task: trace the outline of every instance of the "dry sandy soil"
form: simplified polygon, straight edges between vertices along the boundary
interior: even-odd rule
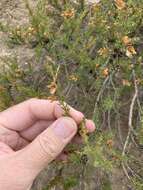
[[[0,0],[0,22],[1,22],[6,25],[14,26],[25,25],[28,23],[28,13],[24,5],[23,0]],[[7,36],[4,32],[0,32],[0,57],[12,57],[17,56],[19,64],[23,64],[26,62],[34,62],[34,51],[28,47],[24,45],[17,46],[13,46],[11,49],[7,44]],[[127,187],[125,178],[122,172],[120,171],[117,171],[113,172],[111,177],[112,189],[115,190],[127,190],[131,188]],[[50,177],[55,175],[55,169],[53,169],[49,168],[42,172],[42,173],[34,183],[32,190],[42,190],[43,186],[48,183],[48,180]],[[92,176],[91,183],[91,187],[88,186],[87,185],[85,189],[90,190],[101,190],[100,186],[98,182],[99,181],[98,174],[99,174],[96,170],[95,172]],[[36,0],[30,0],[31,6],[35,6],[36,4]],[[83,190],[82,187],[79,187],[74,190]],[[53,190],[59,190],[62,188],[58,187],[57,188],[53,188]]]

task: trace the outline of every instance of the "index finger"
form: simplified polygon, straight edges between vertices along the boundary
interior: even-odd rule
[[[34,98],[21,103],[10,108],[0,113],[0,124],[6,127],[6,128],[18,131],[20,131],[27,128],[31,126],[39,120],[54,120],[62,116],[64,112],[63,111],[58,101],[55,101],[51,102],[50,100],[38,99]],[[69,114],[77,123],[77,124],[81,122],[83,118],[84,117],[82,113],[74,109],[69,106]]]

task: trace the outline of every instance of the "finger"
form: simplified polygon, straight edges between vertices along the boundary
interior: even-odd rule
[[[40,121],[38,121],[32,126],[19,132],[20,136],[29,141],[30,141],[34,140],[37,136],[50,126],[54,121],[38,120]],[[86,127],[89,133],[93,132],[95,129],[95,125],[92,120],[86,120]],[[73,142],[75,138],[75,143],[82,143],[82,141],[81,137],[77,137],[77,135],[73,140]]]
[[[90,133],[94,132],[96,128],[94,122],[91,120],[86,119],[86,124],[85,124],[88,131],[88,133]]]
[[[81,113],[81,112],[76,110],[72,107],[68,105],[65,103],[64,103],[68,110],[68,112],[69,116],[70,116],[75,120],[77,124],[80,124],[84,117],[83,113]],[[65,110],[64,110],[59,102],[57,102],[57,104],[55,106],[55,114],[56,118],[59,118],[65,114]]]
[[[5,126],[10,129],[20,131],[25,129],[31,126],[36,123],[37,120],[54,120],[62,116],[63,112],[63,111],[58,102],[52,102],[49,100],[38,99],[34,98],[35,99],[31,99],[12,107],[0,113],[0,120],[1,124]],[[77,111],[72,108],[70,108],[69,113],[72,118],[76,121],[79,122],[83,116],[83,114],[82,113]]]
[[[40,120],[36,122],[33,126],[23,130],[23,131],[20,132],[20,136],[28,140],[28,141],[32,141],[33,140],[41,133],[51,125],[54,121],[52,121]]]
[[[30,143],[29,141],[19,136],[18,135],[17,143],[14,143],[16,144],[12,147],[10,144],[9,146],[13,148],[13,150],[17,151],[24,148],[25,147]]]
[[[27,141],[18,134],[18,132],[8,129],[3,126],[0,126],[0,142],[2,142],[6,144],[8,146],[15,150],[18,150],[24,147],[28,144],[30,143]]]
[[[28,127],[33,125],[37,120],[41,119],[46,120],[51,119],[55,119],[54,114],[54,104],[47,100],[31,99],[17,105],[10,108],[0,113],[0,122],[5,126],[10,129],[20,131],[27,128]]]
[[[2,142],[0,142],[0,157],[3,156],[5,156],[6,155],[14,152],[8,145]]]
[[[34,140],[37,136],[50,126],[54,121],[49,121],[39,120],[41,121],[37,121],[32,127],[25,129],[24,130],[20,132],[20,136],[29,141],[30,141]],[[92,120],[86,120],[86,127],[89,133],[93,132],[95,129],[95,125]],[[74,143],[79,144],[83,143],[83,142],[82,138],[78,135],[76,135],[72,141]]]
[[[60,162],[63,161],[61,162],[66,162],[68,159],[68,155],[64,153],[61,153],[56,159],[56,161]]]
[[[18,159],[16,160],[21,160],[27,169],[29,168],[33,171],[37,174],[49,163],[53,160],[61,153],[64,148],[71,140],[75,135],[77,131],[77,126],[74,120],[68,117],[62,117],[57,120],[48,128],[41,134],[29,145],[24,149],[18,152],[17,155]]]

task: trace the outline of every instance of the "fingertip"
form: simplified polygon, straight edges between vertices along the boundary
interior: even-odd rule
[[[65,139],[67,139],[69,141],[72,139],[77,132],[77,125],[75,121],[70,117],[62,117],[58,119],[57,119],[52,128],[56,136],[59,137],[64,140]]]
[[[70,116],[75,120],[77,124],[80,124],[82,121],[84,117],[84,114],[81,112],[74,109],[75,108],[70,107]]]
[[[60,154],[56,159],[56,161],[60,162],[58,161],[62,162],[60,161],[65,162],[68,160],[68,155],[63,152],[63,153]]]
[[[89,133],[90,133],[94,132],[96,128],[94,122],[91,120],[86,120],[86,126]]]

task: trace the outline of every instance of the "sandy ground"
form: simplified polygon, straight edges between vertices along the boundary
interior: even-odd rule
[[[4,24],[5,25],[10,25],[11,27],[25,25],[28,23],[28,13],[23,2],[25,2],[22,0],[1,0],[0,3],[0,22]],[[18,62],[22,64],[29,61],[33,58],[34,54],[34,51],[28,47],[24,46],[25,45],[17,46],[10,48],[7,44],[7,36],[5,33],[1,32],[0,33],[0,57],[4,58],[5,57],[14,57],[16,56],[18,60]],[[35,1],[31,1],[31,4],[34,5],[35,3]]]

